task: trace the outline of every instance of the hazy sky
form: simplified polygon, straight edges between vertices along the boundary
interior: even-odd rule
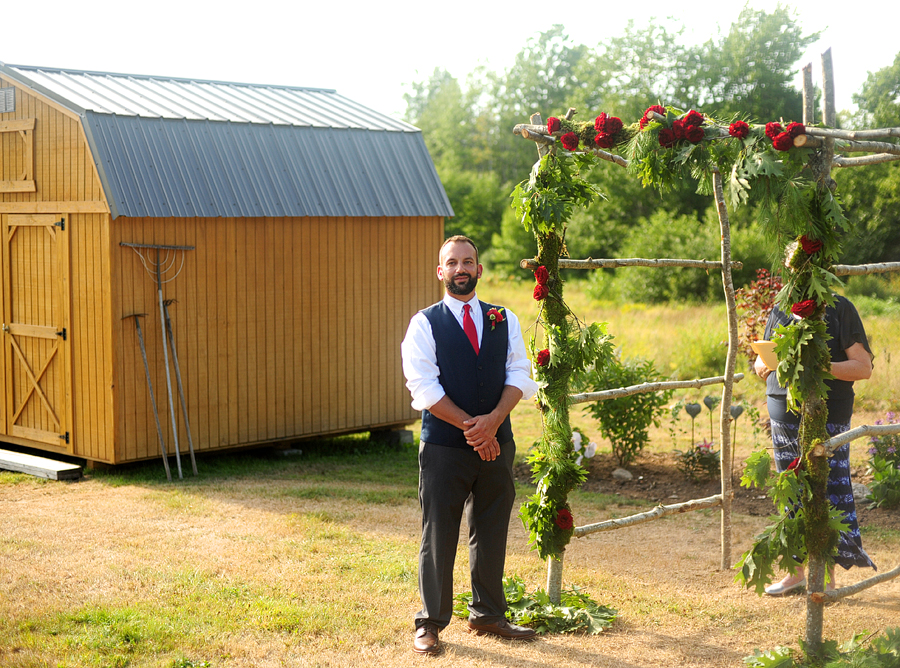
[[[281,2],[262,0],[231,5],[168,0],[140,4],[118,0],[86,0],[80,3],[47,0],[40,4],[40,21],[8,20],[0,44],[0,62],[15,64],[243,82],[333,88],[345,96],[382,112],[400,116],[405,108],[403,97],[410,83],[427,78],[436,67],[442,67],[461,80],[478,64],[499,72],[510,66],[528,39],[560,22],[574,41],[591,47],[622,32],[629,18],[641,26],[651,18],[680,20],[688,31],[684,39],[698,44],[727,31],[742,9],[741,3],[660,2],[656,0],[571,3],[513,3],[506,0],[460,0],[444,3],[386,0],[381,3],[338,2]],[[846,109],[868,73],[890,65],[900,48],[892,36],[900,18],[900,4],[892,1],[863,21],[859,12],[847,12],[847,2],[802,0],[783,4],[796,8],[804,33],[823,31],[822,38],[808,50],[801,63],[812,62],[815,82],[821,84],[820,53],[832,48],[838,109]],[[748,0],[751,8],[772,10],[775,0]],[[595,20],[583,9],[573,19],[575,8],[597,8]],[[879,24],[886,27],[883,37],[876,33]]]

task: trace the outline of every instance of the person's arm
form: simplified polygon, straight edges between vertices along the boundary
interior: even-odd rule
[[[772,370],[768,368],[759,355],[758,354],[754,363],[754,370],[756,374],[765,380],[772,371]]]
[[[845,350],[848,359],[845,361],[831,363],[831,372],[833,376],[839,380],[850,381],[864,380],[871,377],[873,367],[871,355],[865,348],[862,343],[858,342]]]

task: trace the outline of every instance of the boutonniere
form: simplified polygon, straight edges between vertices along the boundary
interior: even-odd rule
[[[493,331],[496,325],[503,322],[505,318],[503,314],[504,308],[492,308],[488,310],[486,315],[491,321],[491,330]]]

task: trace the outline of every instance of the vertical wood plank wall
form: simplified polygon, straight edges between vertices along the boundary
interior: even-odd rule
[[[441,298],[434,268],[443,233],[442,218],[164,219],[118,219],[112,222],[110,239],[115,383],[117,462],[131,461],[159,456],[158,439],[133,318],[121,319],[136,313],[148,314],[141,321],[152,382],[169,453],[173,447],[161,337],[161,325],[155,278],[145,269],[137,253],[119,242],[195,247],[183,253],[169,253],[170,270],[163,277],[163,299],[176,299],[170,309],[195,446],[198,451],[365,428],[416,419],[402,375],[399,346],[411,315]],[[182,454],[188,449],[173,373],[172,384]],[[143,251],[146,260],[156,261],[155,251]]]
[[[66,232],[59,232],[68,236],[69,276],[65,277],[70,298],[66,342],[70,374],[61,390],[70,397],[71,446],[62,449],[75,455],[102,461],[114,461],[113,361],[114,357],[109,252],[109,215],[105,213],[78,213],[87,210],[102,211],[107,209],[101,185],[77,115],[16,85],[16,107],[14,112],[0,114],[0,121],[34,119],[33,148],[35,193],[0,193],[0,212],[29,213],[58,213],[67,217]],[[25,156],[18,133],[0,133],[0,179],[18,179],[25,170]],[[0,388],[5,382],[0,354]],[[0,77],[0,86],[13,86],[12,82]],[[28,307],[40,313],[41,305],[35,304]],[[0,275],[4,276],[7,268],[1,267]]]

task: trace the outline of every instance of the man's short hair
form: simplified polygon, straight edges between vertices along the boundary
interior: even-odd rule
[[[464,235],[455,235],[446,239],[442,245],[439,251],[439,257],[445,246],[451,243],[460,242],[468,243],[472,246],[475,251],[476,255],[476,263],[478,263],[478,254],[479,252],[477,246],[473,240],[469,238]]]

